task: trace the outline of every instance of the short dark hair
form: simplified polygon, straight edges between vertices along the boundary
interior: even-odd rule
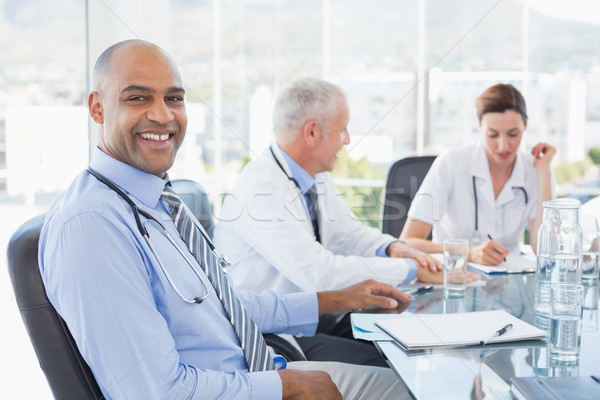
[[[527,113],[525,100],[522,94],[511,84],[496,84],[488,89],[478,97],[476,103],[477,115],[480,124],[484,114],[492,112],[497,112],[502,113],[508,110],[515,111],[522,115],[523,122],[527,123]]]
[[[116,43],[112,45],[102,52],[96,61],[93,71],[93,80],[94,90],[98,91],[100,87],[97,87],[100,83],[112,56],[117,50],[123,47],[130,46],[134,46],[147,47],[153,49],[158,49],[162,51],[160,48],[152,43],[143,40],[137,39],[129,39]]]

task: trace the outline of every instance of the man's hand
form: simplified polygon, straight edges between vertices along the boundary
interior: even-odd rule
[[[497,242],[496,242],[490,240],[480,245],[469,246],[469,261],[484,265],[497,265],[503,262],[505,257],[509,254],[509,249]]]
[[[320,292],[317,293],[319,310],[319,315],[332,313],[337,314],[348,310],[365,308],[371,306],[375,306],[392,309],[398,307],[398,301],[406,302],[410,302],[411,296],[400,291],[394,287],[383,283],[372,280],[367,280],[345,288],[340,290]]]
[[[429,270],[433,272],[440,271],[443,269],[442,263],[433,257],[425,253],[415,249],[400,241],[393,242],[387,247],[386,252],[390,257],[403,258],[412,258],[419,267],[429,268]]]
[[[335,384],[327,373],[322,371],[304,371],[286,369],[282,370],[278,370],[282,383],[283,393],[283,400],[309,399],[322,400],[337,399],[342,400],[342,397]]]

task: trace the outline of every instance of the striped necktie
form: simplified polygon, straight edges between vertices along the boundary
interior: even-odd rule
[[[318,218],[318,197],[316,187],[317,186],[313,184],[307,192],[307,195],[309,199],[311,219],[315,236],[317,242],[321,242],[319,227]]]
[[[204,238],[189,212],[182,204],[181,200],[169,185],[168,183],[161,195],[161,199],[166,205],[178,231],[192,253],[208,277],[239,339],[250,372],[272,370],[276,369],[271,354],[258,328],[233,291],[215,255]]]

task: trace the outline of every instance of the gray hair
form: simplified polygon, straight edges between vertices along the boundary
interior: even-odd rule
[[[336,85],[318,78],[304,78],[295,81],[279,94],[275,102],[273,117],[273,130],[277,139],[284,142],[288,142],[294,139],[294,135],[310,120],[315,120],[321,127],[327,136],[326,129],[331,121],[337,116],[339,103],[346,105],[346,96],[340,87]]]

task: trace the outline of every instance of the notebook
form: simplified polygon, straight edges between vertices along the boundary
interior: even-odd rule
[[[487,340],[487,343],[495,343],[536,339],[542,339],[547,337],[546,331],[542,330],[515,317],[503,310],[493,310],[491,311],[484,311],[444,314],[414,314],[410,317],[377,320],[375,324],[388,334],[402,347],[407,350],[416,350],[440,347],[453,347],[479,345],[482,340]],[[502,335],[490,338],[495,332],[508,324],[512,324],[512,328]]]
[[[521,255],[507,258],[507,261],[495,266],[490,266],[478,264],[470,262],[468,264],[469,269],[482,272],[490,275],[495,274],[525,273],[535,273],[537,258],[533,255]]]

